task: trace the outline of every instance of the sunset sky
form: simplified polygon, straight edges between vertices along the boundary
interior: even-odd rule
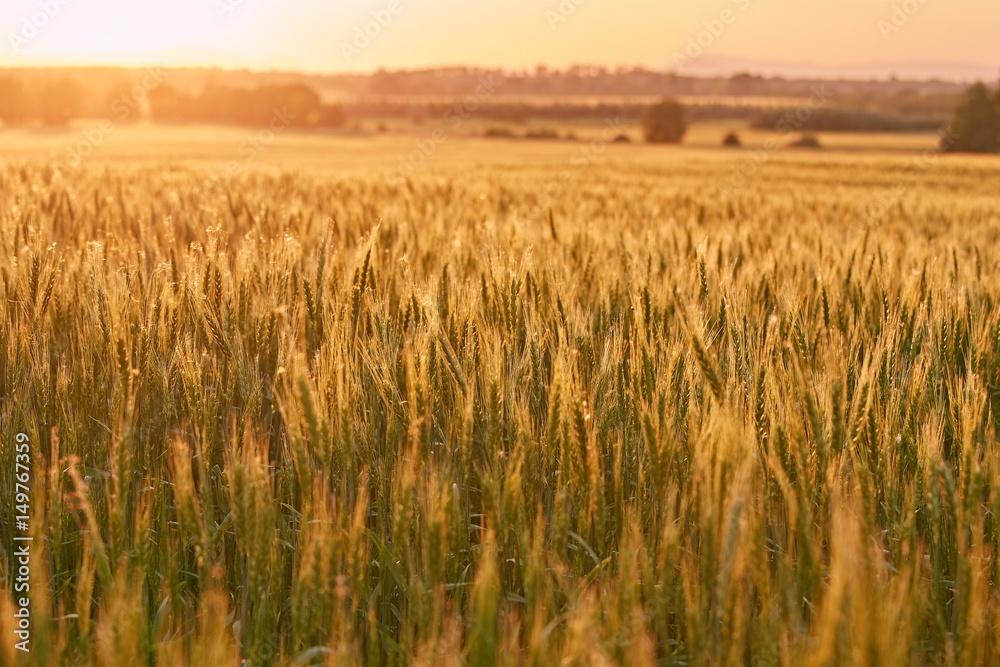
[[[0,9],[0,66],[49,64],[204,65],[320,71],[368,71],[383,67],[394,68],[465,64],[513,68],[580,63],[668,68],[700,33],[705,48],[687,67],[691,73],[707,73],[746,64],[757,70],[906,73],[939,71],[943,65],[996,74],[1000,65],[1000,2],[993,0],[902,0],[894,2],[851,0],[132,0],[3,0]],[[372,12],[381,12],[385,26],[369,27],[370,43],[355,41],[357,30],[373,19]],[[892,9],[904,4],[917,9],[910,16]],[[725,10],[728,24],[717,30]],[[718,36],[703,33],[714,24]]]

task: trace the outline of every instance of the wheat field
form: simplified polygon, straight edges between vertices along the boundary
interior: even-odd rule
[[[430,167],[401,182],[372,173],[252,166],[236,177],[212,180],[207,167],[118,161],[63,173],[27,159],[0,165],[0,519],[5,557],[0,561],[0,663],[7,665],[835,665],[983,665],[1000,663],[997,514],[1000,510],[1000,294],[996,160],[946,157],[917,169],[902,156],[781,153],[764,162],[739,189],[720,191],[743,158],[664,150],[661,157],[572,168],[551,163],[502,164],[475,169]],[[15,433],[31,441],[32,653],[14,650],[13,556]]]

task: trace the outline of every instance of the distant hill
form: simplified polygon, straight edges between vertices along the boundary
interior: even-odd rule
[[[792,62],[781,60],[767,60],[707,54],[691,61],[684,69],[685,74],[701,77],[726,77],[742,72],[754,72],[766,76],[792,78],[818,78],[834,80],[889,80],[894,78],[914,81],[939,80],[960,83],[969,83],[979,80],[994,80],[998,74],[998,66],[961,62],[904,62],[874,61],[824,65],[807,62]]]

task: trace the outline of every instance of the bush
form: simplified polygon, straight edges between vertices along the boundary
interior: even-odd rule
[[[811,134],[803,134],[800,138],[788,145],[791,147],[798,148],[817,149],[821,148],[821,144],[816,136]]]
[[[560,138],[557,132],[548,128],[540,128],[542,129],[530,130],[525,133],[524,138],[528,139],[532,139],[555,140]]]
[[[644,114],[643,125],[646,141],[652,143],[680,143],[684,136],[687,128],[684,107],[673,99],[665,99],[659,103],[648,108]]]
[[[613,139],[613,143],[630,143],[631,141],[630,137],[625,134],[619,134]]]
[[[483,136],[487,138],[505,138],[503,139],[515,138],[515,134],[506,128],[496,127],[492,127],[487,129],[486,129]]]
[[[742,143],[738,135],[734,132],[730,131],[725,136],[722,141],[722,145],[728,147],[741,147]]]

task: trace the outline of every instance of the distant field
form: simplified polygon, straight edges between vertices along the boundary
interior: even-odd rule
[[[31,575],[33,642],[27,665],[475,665],[1000,665],[1000,594],[1000,260],[999,159],[953,156],[913,163],[932,137],[821,137],[831,150],[763,153],[718,148],[725,125],[694,127],[685,147],[469,138],[458,132],[427,148],[433,123],[404,134],[343,136],[283,133],[246,156],[247,129],[123,127],[106,134],[76,168],[53,169],[93,126],[57,132],[0,132],[0,535],[0,665],[15,665],[12,581]],[[34,556],[23,572],[13,555],[15,514],[27,514]],[[30,493],[15,487],[17,464],[30,469]],[[745,132],[749,145],[763,145],[768,135]],[[393,175],[409,159],[408,179]],[[600,126],[579,131],[593,141]]]
[[[235,161],[243,168],[279,165],[321,167],[358,171],[395,168],[411,152],[421,149],[416,142],[430,139],[437,129],[444,135],[427,153],[426,168],[433,169],[446,165],[535,162],[567,162],[591,141],[602,142],[620,132],[632,138],[632,144],[599,146],[599,152],[588,150],[588,162],[605,161],[655,165],[681,159],[741,161],[740,150],[721,149],[722,138],[730,129],[738,132],[746,148],[765,147],[771,139],[783,146],[797,138],[799,134],[751,130],[739,122],[717,121],[693,124],[684,140],[684,148],[716,149],[700,153],[678,152],[677,147],[643,145],[641,127],[628,123],[616,124],[612,118],[602,125],[589,122],[502,124],[471,120],[454,129],[443,120],[432,118],[417,126],[410,123],[388,123],[389,133],[378,133],[379,123],[367,122],[356,130],[328,134],[287,131],[278,133],[271,141],[262,140],[253,127],[122,125],[103,131],[99,121],[79,121],[69,128],[29,130],[15,129],[0,130],[0,155],[8,159],[36,159],[41,156],[64,163],[77,154],[87,163],[163,160],[217,165]],[[838,152],[862,152],[896,154],[915,153],[937,147],[936,134],[819,133],[821,142],[835,161]],[[505,127],[519,136],[532,129],[553,129],[562,137],[572,132],[578,141],[481,139],[484,131],[491,127]]]

